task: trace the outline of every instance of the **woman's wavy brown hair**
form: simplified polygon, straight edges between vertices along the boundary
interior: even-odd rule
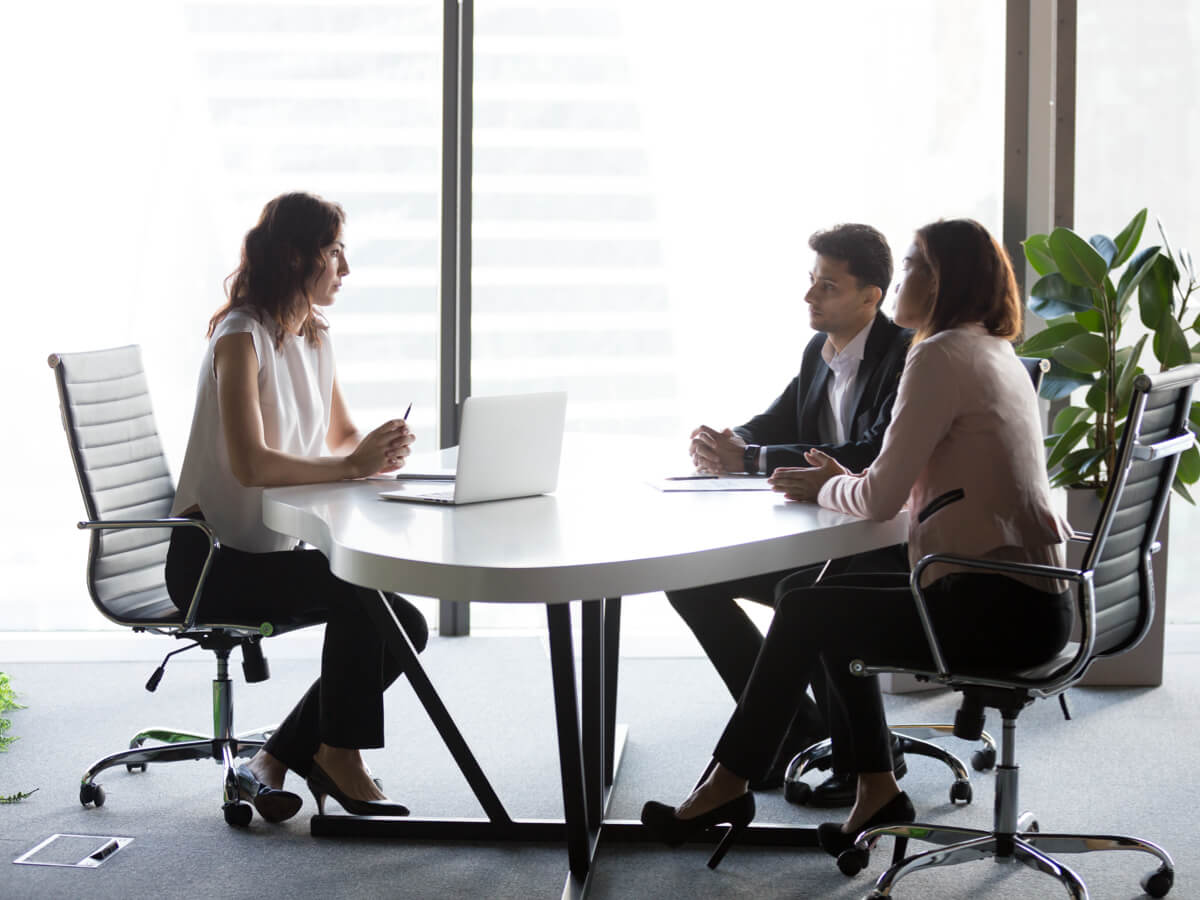
[[[933,295],[927,321],[918,331],[915,342],[966,323],[981,323],[990,334],[1013,341],[1021,334],[1023,309],[1013,269],[1007,252],[979,222],[971,219],[950,219],[927,224],[916,232],[914,244],[932,273]]]
[[[272,329],[276,350],[280,347],[288,332],[288,325],[304,316],[300,334],[311,344],[319,346],[321,332],[329,327],[318,309],[312,305],[308,287],[326,268],[324,248],[338,240],[346,215],[340,205],[311,194],[297,192],[278,195],[264,206],[258,222],[244,237],[239,267],[225,280],[227,302],[209,321],[208,336],[212,336],[218,324],[234,309],[248,309],[267,327]]]

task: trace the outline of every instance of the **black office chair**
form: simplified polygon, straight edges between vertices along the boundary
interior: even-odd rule
[[[1075,900],[1087,900],[1087,890],[1079,876],[1048,853],[1079,853],[1097,850],[1138,850],[1156,857],[1160,866],[1141,880],[1142,887],[1151,897],[1164,897],[1173,885],[1174,865],[1166,850],[1149,841],[1129,836],[1042,833],[1032,812],[1018,813],[1018,773],[1014,746],[1017,714],[1036,699],[1061,696],[1081,678],[1095,659],[1117,655],[1135,647],[1150,629],[1156,607],[1150,556],[1159,548],[1155,538],[1171,491],[1180,454],[1195,443],[1188,421],[1193,387],[1200,379],[1200,364],[1135,377],[1129,415],[1118,448],[1114,471],[1093,534],[1076,536],[1087,544],[1079,570],[1007,563],[937,554],[921,558],[912,574],[913,593],[937,670],[913,672],[963,693],[954,733],[972,740],[982,729],[986,707],[999,710],[1003,720],[1001,762],[997,772],[994,821],[991,831],[922,824],[883,826],[861,832],[856,845],[837,859],[842,872],[854,874],[867,864],[869,842],[886,835],[938,844],[937,848],[902,859],[882,874],[867,900],[889,897],[897,880],[919,869],[991,857],[1000,862],[1016,861],[1057,878]],[[979,570],[1046,576],[1068,580],[1077,586],[1080,637],[1046,665],[1021,671],[950,671],[928,616],[919,583],[924,568],[939,561]],[[857,661],[851,667],[858,675],[912,670]]]
[[[894,724],[891,729],[895,746],[906,755],[924,756],[944,763],[954,775],[949,794],[951,804],[969,804],[973,796],[968,770],[962,760],[954,753],[930,741],[955,735],[955,725],[946,723]],[[827,739],[807,747],[791,761],[785,773],[784,786],[785,800],[798,805],[806,805],[811,793],[811,787],[800,779],[811,769],[826,770],[832,765],[832,742]],[[983,772],[994,768],[997,756],[995,739],[984,730],[977,738],[982,744],[971,754],[971,765],[977,771]],[[1035,393],[1039,391],[1044,376],[1050,369],[1050,360],[1028,357],[1018,357],[1030,376]]]
[[[250,822],[253,807],[239,800],[234,758],[251,756],[265,743],[269,728],[238,736],[233,733],[232,683],[227,670],[231,649],[240,646],[246,682],[266,681],[270,672],[260,644],[262,638],[313,623],[244,621],[214,623],[197,616],[204,580],[219,543],[210,527],[201,520],[169,517],[175,489],[156,429],[139,347],[129,346],[91,352],[51,355],[48,361],[57,379],[63,423],[88,519],[77,526],[92,531],[86,581],[94,604],[107,619],[140,632],[163,634],[194,643],[170,653],[145,686],[155,691],[170,656],[198,646],[213,652],[218,662],[212,693],[214,735],[163,727],[146,728],[133,736],[128,749],[100,758],[83,775],[79,794],[80,804],[102,806],[106,793],[95,779],[101,771],[122,764],[131,772],[162,761],[213,759],[224,766],[223,812],[228,824],[243,826]],[[186,614],[181,614],[168,596],[163,571],[171,528],[198,528],[208,536],[212,547]]]

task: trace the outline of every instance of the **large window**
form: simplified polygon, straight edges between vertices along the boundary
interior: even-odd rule
[[[699,423],[737,425],[765,407],[794,375],[810,331],[803,299],[813,258],[806,239],[815,230],[845,221],[868,221],[885,232],[899,257],[918,226],[941,216],[971,215],[1000,232],[1003,161],[1004,5],[930,1],[815,4],[776,0],[743,6],[687,4],[685,28],[679,3],[618,0],[515,2],[477,0],[475,7],[472,392],[489,393],[559,388],[569,391],[569,429],[662,436],[677,441],[683,465],[688,431]],[[492,622],[494,610],[474,608],[475,623]],[[652,604],[628,604],[627,615],[642,615]]]
[[[1128,5],[1117,0],[1092,0],[1079,4],[1075,226],[1084,233],[1115,233],[1142,206],[1162,221],[1174,246],[1188,248],[1200,261],[1200,170],[1195,162],[1200,154],[1200,6],[1190,0],[1161,0],[1144,6],[1132,17]],[[1167,607],[1168,621],[1200,622],[1200,587],[1187,564],[1186,553],[1200,538],[1200,509],[1176,498],[1171,503]],[[1143,244],[1160,242],[1152,218]],[[1193,296],[1188,320],[1200,313],[1200,297]],[[1190,342],[1200,341],[1200,336],[1190,332]],[[1154,364],[1148,351],[1142,360]]]
[[[288,189],[314,191],[345,205],[351,274],[331,316],[341,382],[359,425],[370,426],[414,403],[411,418],[427,450],[435,446],[438,200],[440,182],[441,0],[391,0],[385,3],[150,0],[111,0],[104,3],[48,1],[23,5],[6,24],[6,116],[5,241],[17,283],[7,282],[11,343],[0,361],[9,405],[4,467],[8,525],[3,529],[4,589],[0,596],[0,630],[100,627],[83,588],[86,538],[71,526],[83,513],[60,426],[46,354],[131,343],[142,344],[160,431],[176,475],[182,461],[208,318],[222,301],[222,281],[237,263],[240,240],[269,198]]]
[[[805,240],[812,231],[842,221],[869,221],[882,229],[901,253],[916,226],[940,216],[971,215],[999,231],[1003,145],[1003,5],[947,2],[808,4],[774,0],[741,11],[691,4],[684,29],[677,3],[616,0],[520,3],[478,0],[475,33],[473,391],[487,393],[561,386],[569,391],[572,428],[683,436],[697,421],[740,422],[766,404],[797,368],[799,351],[810,334],[802,301],[812,257]]]

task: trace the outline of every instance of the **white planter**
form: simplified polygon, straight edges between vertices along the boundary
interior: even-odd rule
[[[1097,660],[1079,684],[1097,686],[1156,686],[1162,683],[1167,572],[1169,503],[1159,529],[1158,539],[1163,548],[1153,557],[1152,567],[1155,590],[1155,616],[1148,634],[1138,646],[1115,658]],[[1086,489],[1067,489],[1067,517],[1075,530],[1093,532],[1099,512],[1100,501],[1094,490]],[[1085,545],[1074,542],[1068,546],[1068,566],[1079,566]]]

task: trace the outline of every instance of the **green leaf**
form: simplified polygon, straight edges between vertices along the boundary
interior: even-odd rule
[[[1108,382],[1107,373],[1101,372],[1096,379],[1085,395],[1085,401],[1088,407],[1097,413],[1102,414],[1106,411],[1107,398],[1106,395]]]
[[[1108,346],[1104,338],[1095,334],[1085,333],[1070,338],[1052,354],[1054,359],[1074,371],[1087,373],[1098,372],[1105,368],[1108,355]]]
[[[1104,330],[1104,322],[1103,317],[1099,310],[1093,309],[1088,310],[1082,310],[1075,313],[1073,319],[1089,331],[1098,334],[1102,334]]]
[[[1118,252],[1112,263],[1113,268],[1118,267],[1129,259],[1140,240],[1147,217],[1147,209],[1143,208],[1133,218],[1126,227],[1115,237],[1115,242]]]
[[[1047,458],[1046,463],[1047,467],[1051,468],[1059,464],[1078,444],[1091,428],[1091,423],[1085,420],[1076,422],[1066,430],[1055,444]]]
[[[1193,402],[1189,411],[1189,421],[1196,429],[1200,429],[1200,401]]]
[[[1191,361],[1191,351],[1188,346],[1182,330],[1174,318],[1167,316],[1154,336],[1154,353],[1165,370]]]
[[[1085,417],[1090,417],[1092,414],[1090,410],[1082,407],[1068,406],[1059,412],[1055,418],[1052,427],[1052,431],[1057,434],[1061,434],[1073,424]]]
[[[1195,484],[1200,478],[1200,450],[1194,445],[1181,453],[1177,470],[1176,477],[1185,484]]]
[[[1132,292],[1149,272],[1159,254],[1160,249],[1157,245],[1140,251],[1130,262],[1124,271],[1119,281],[1117,296],[1117,304],[1119,308],[1123,309]]]
[[[1109,269],[1107,262],[1090,244],[1072,230],[1059,227],[1050,234],[1048,244],[1059,271],[1067,281],[1073,284],[1098,290],[1102,289],[1103,281]]]
[[[1118,253],[1118,249],[1113,240],[1104,235],[1097,234],[1089,238],[1089,243],[1100,255],[1104,260],[1108,269],[1111,269],[1114,261]]]
[[[1159,268],[1157,259],[1155,264],[1151,266],[1150,276],[1143,278],[1138,287],[1138,313],[1141,318],[1141,324],[1154,332],[1163,326],[1163,319],[1171,319],[1171,301],[1170,286],[1155,273]],[[1158,257],[1159,261],[1166,257]]]
[[[1172,318],[1172,281],[1169,275],[1170,263],[1166,256],[1158,255],[1148,267],[1138,286],[1139,311],[1141,322],[1148,328],[1156,331],[1162,326],[1164,319]]]
[[[1034,270],[1041,276],[1058,271],[1048,244],[1048,234],[1035,234],[1028,237],[1022,244],[1026,258]]]
[[[1079,388],[1093,384],[1095,380],[1094,376],[1074,372],[1051,359],[1051,370],[1044,376],[1039,396],[1049,400],[1054,400],[1066,398]]]
[[[1094,309],[1093,299],[1088,289],[1071,284],[1059,273],[1055,272],[1040,278],[1030,290],[1030,308],[1039,315],[1047,319],[1063,316],[1081,310]]]
[[[1142,335],[1132,348],[1125,349],[1118,353],[1118,377],[1116,402],[1118,411],[1127,410],[1132,392],[1132,383],[1137,374],[1142,371],[1139,365],[1140,357],[1147,339],[1149,335]]]
[[[1017,352],[1023,356],[1046,358],[1069,339],[1087,333],[1083,326],[1073,321],[1069,321],[1062,324],[1048,327],[1029,338],[1017,348]]]
[[[1177,476],[1172,486],[1174,491],[1181,496],[1194,507],[1196,504],[1190,493],[1179,478]]]
[[[1088,476],[1098,472],[1100,464],[1104,459],[1105,451],[1091,448],[1086,448],[1069,453],[1063,460],[1061,471],[1055,476],[1053,483],[1057,485],[1072,484],[1083,482]]]

